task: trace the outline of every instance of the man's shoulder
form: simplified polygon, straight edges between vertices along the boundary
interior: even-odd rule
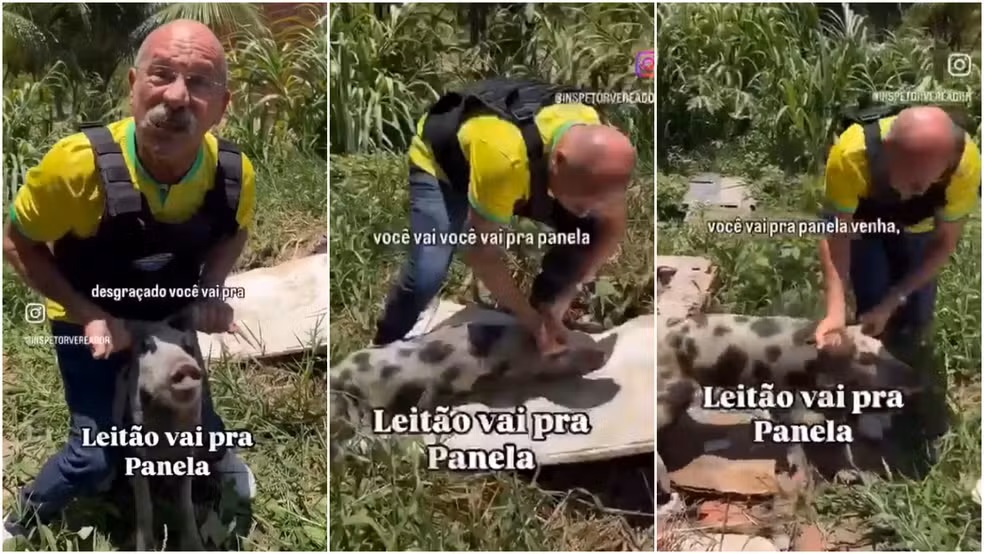
[[[90,141],[84,130],[80,129],[56,141],[45,155],[46,160],[55,163],[46,163],[46,171],[57,171],[62,172],[66,175],[89,175],[95,173],[95,155]],[[122,145],[125,139],[127,126],[132,119],[127,118],[111,122],[103,126],[110,134],[115,143]]]
[[[579,122],[590,123],[596,123],[600,122],[600,115],[597,109],[589,105],[578,103],[559,103],[544,107],[537,115],[538,122],[542,119],[562,118],[568,120],[575,120]]]
[[[219,139],[236,149],[241,160],[243,180],[252,179],[254,168],[253,162],[240,146],[233,141],[223,136],[220,131],[211,130],[205,134],[204,140],[209,156],[218,163]]]
[[[45,173],[47,177],[56,177],[60,180],[73,181],[86,178],[96,173],[95,156],[89,140],[83,132],[78,131],[60,139],[49,149],[38,168]]]
[[[525,156],[525,143],[520,129],[512,123],[495,115],[488,114],[473,117],[464,122],[458,132],[458,138],[466,157],[473,164],[476,160],[470,159],[476,155],[485,160],[498,162],[508,160],[517,163]]]
[[[830,149],[827,159],[827,169],[836,168],[846,169],[853,168],[851,173],[866,174],[868,152],[867,154],[863,127],[858,124],[853,124],[846,129],[837,139]]]
[[[866,146],[864,138],[864,132],[863,127],[856,123],[851,125],[844,130],[837,139],[834,150],[840,155],[852,154],[864,151]]]
[[[962,165],[969,163],[979,166],[981,161],[980,150],[980,145],[975,140],[973,135],[965,130],[964,131],[964,145],[961,163]]]
[[[965,132],[964,141],[964,146],[960,161],[950,181],[953,184],[958,182],[970,187],[978,187],[980,183],[981,165],[980,146],[974,141],[974,137],[969,133]]]

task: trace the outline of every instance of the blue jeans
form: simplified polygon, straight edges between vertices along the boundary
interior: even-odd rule
[[[933,232],[919,233],[881,234],[863,235],[851,242],[851,266],[850,277],[856,301],[858,317],[877,306],[884,298],[887,291],[916,269],[923,262],[927,248],[932,241]],[[906,303],[893,316],[886,329],[920,333],[928,327],[934,317],[937,283],[935,279],[909,296]]]
[[[93,495],[110,476],[121,459],[120,448],[86,447],[82,445],[81,428],[92,428],[92,435],[101,430],[109,430],[114,423],[112,411],[118,372],[123,369],[131,354],[127,351],[118,352],[103,360],[94,360],[87,344],[71,343],[55,345],[55,352],[63,383],[66,402],[70,413],[70,428],[67,443],[44,464],[33,483],[24,487],[20,493],[22,507],[26,508],[23,519],[17,520],[12,513],[7,523],[26,525],[31,516],[36,515],[42,524],[51,521],[74,498],[81,495]],[[206,382],[203,391],[203,408],[202,415],[203,433],[224,431],[224,424],[214,410]],[[64,322],[52,321],[51,328],[53,336],[82,336],[83,332],[80,326]],[[220,459],[225,453],[222,449],[214,453],[201,454],[211,461]]]
[[[414,326],[422,312],[441,289],[455,250],[453,245],[411,244],[408,257],[387,297],[383,314],[378,322],[374,344],[381,345],[402,339]],[[409,174],[410,200],[410,233],[462,232],[469,210],[467,194],[411,165]],[[530,297],[531,305],[549,304],[560,292],[572,285],[588,247],[578,245],[556,245],[543,257],[541,273],[534,280]],[[595,222],[589,218],[576,218],[554,201],[550,221],[543,221],[558,231],[565,233],[580,229],[593,239],[597,235]],[[521,211],[515,215],[527,215]]]

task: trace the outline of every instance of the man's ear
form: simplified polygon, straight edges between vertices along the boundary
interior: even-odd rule
[[[228,112],[232,97],[231,91],[226,87],[222,93],[222,101],[220,110],[214,122],[211,127],[212,130],[221,125]]]

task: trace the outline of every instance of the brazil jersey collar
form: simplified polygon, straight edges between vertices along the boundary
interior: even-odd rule
[[[162,205],[166,200],[169,189],[168,185],[160,183],[146,172],[141,163],[137,154],[135,132],[135,121],[131,118],[126,127],[125,144],[127,152],[135,167],[138,174],[138,178],[154,184],[159,193]],[[180,185],[188,182],[193,179],[202,165],[204,154],[204,141],[198,151],[196,158],[188,172],[174,185]]]
[[[583,123],[578,122],[568,121],[559,126],[554,132],[551,138],[549,149],[550,153],[555,148],[560,139],[567,130],[576,125],[582,125]]]

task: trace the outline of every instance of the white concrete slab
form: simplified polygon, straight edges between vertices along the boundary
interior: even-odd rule
[[[204,358],[218,359],[224,356],[236,358],[247,357],[262,358],[296,353],[327,345],[329,275],[326,253],[297,259],[276,266],[252,270],[229,276],[226,287],[243,287],[243,297],[230,297],[225,300],[233,307],[237,324],[254,345],[233,334],[199,334],[199,343]]]

